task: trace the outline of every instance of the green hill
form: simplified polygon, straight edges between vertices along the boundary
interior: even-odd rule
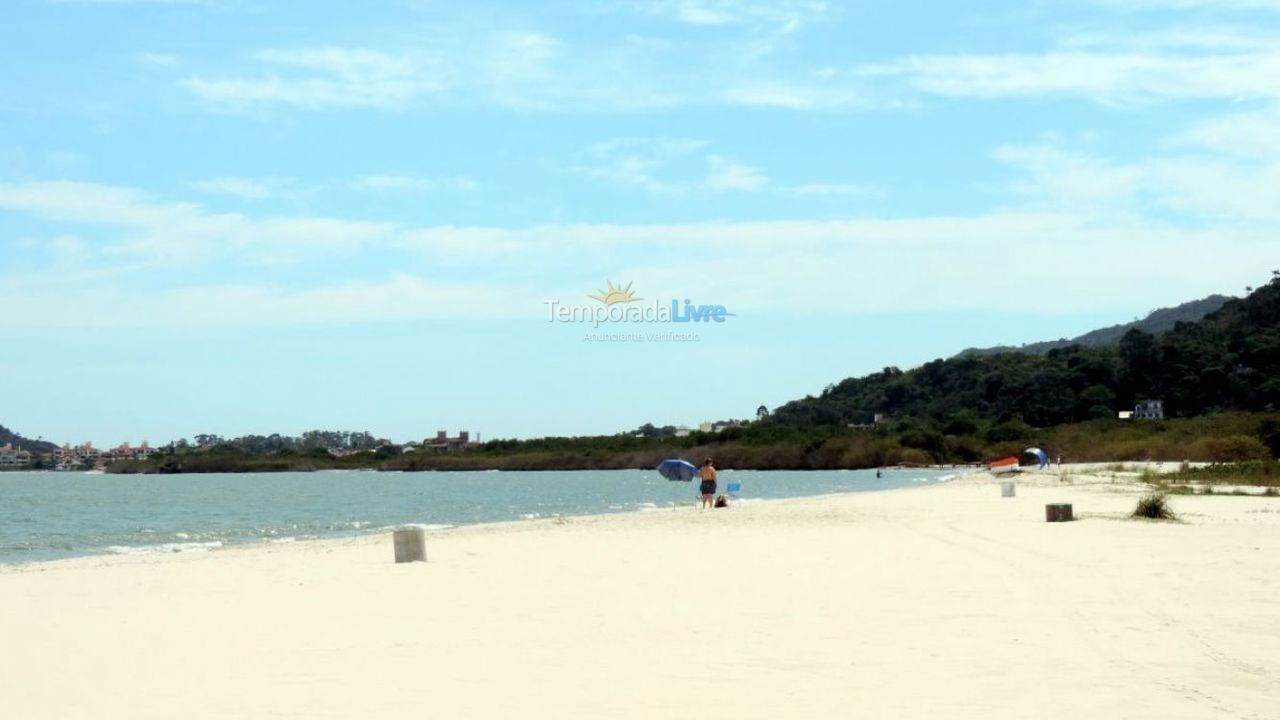
[[[50,452],[58,446],[52,442],[33,440],[29,439],[15,433],[4,426],[0,426],[0,445],[9,444],[29,451],[38,452]]]
[[[1071,339],[1036,342],[1017,347],[1009,346],[999,346],[988,348],[968,348],[958,355],[988,355],[1003,352],[1019,352],[1031,354],[1044,354],[1052,350],[1077,345],[1092,347],[1116,344],[1130,329],[1138,329],[1151,334],[1161,334],[1170,330],[1179,322],[1195,322],[1218,310],[1232,298],[1215,294],[1202,299],[1190,301],[1171,308],[1160,308],[1149,313],[1145,318],[1131,322],[1094,330]]]
[[[1040,427],[1114,416],[1117,410],[1132,408],[1136,399],[1163,399],[1169,417],[1189,417],[1217,411],[1272,411],[1280,406],[1280,279],[1279,275],[1243,299],[1228,300],[1216,311],[1195,322],[1176,321],[1170,330],[1158,336],[1137,328],[1128,329],[1115,344],[1090,347],[1079,343],[1037,354],[1021,352],[964,355],[930,362],[907,372],[891,367],[861,378],[850,378],[828,387],[819,397],[811,396],[785,404],[772,413],[770,422],[804,426],[871,422],[875,414],[912,417],[960,432],[980,420],[999,422],[1018,420]]]

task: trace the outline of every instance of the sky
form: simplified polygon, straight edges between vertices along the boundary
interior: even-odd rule
[[[1024,0],[975,3],[793,0],[626,0],[519,2],[180,0],[6,0],[0,21],[0,425],[57,442],[162,442],[195,434],[298,433],[311,428],[366,430],[401,442],[463,428],[484,438],[613,433],[641,426],[744,417],[885,366],[909,367],[971,347],[1069,337],[1212,293],[1240,295],[1280,263],[1280,0]],[[722,322],[559,322],[552,307],[594,311],[613,284],[636,298],[607,309],[722,306]]]

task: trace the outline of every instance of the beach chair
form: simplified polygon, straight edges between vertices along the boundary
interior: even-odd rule
[[[741,482],[729,482],[726,486],[726,493],[731,503],[736,502],[741,491]]]

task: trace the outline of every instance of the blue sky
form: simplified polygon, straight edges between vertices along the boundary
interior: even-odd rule
[[[0,368],[0,422],[32,437],[99,442],[348,427],[408,441],[447,428],[496,437],[613,432],[641,425],[745,416],[885,365],[909,366],[971,346],[1065,337],[1214,292],[1239,294],[1280,262],[1280,0],[1095,0],[981,3],[663,0],[579,2],[267,2],[263,0],[13,0],[0,11]],[[547,322],[546,300],[587,305],[605,282],[630,283],[642,299],[726,305],[734,317],[695,329],[697,342],[588,342],[589,326]],[[668,325],[606,329],[664,332]]]

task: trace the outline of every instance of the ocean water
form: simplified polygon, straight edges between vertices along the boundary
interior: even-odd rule
[[[117,475],[41,472],[0,472],[0,563],[18,563],[97,554],[208,551],[237,543],[278,542],[382,532],[392,527],[413,524],[440,529],[464,524],[616,512],[650,511],[694,502],[696,484],[668,482],[651,470],[600,471],[379,473],[374,472],[154,475]],[[743,501],[896,488],[941,481],[956,470],[893,469],[876,478],[875,471],[721,471],[720,490],[729,482],[741,482]]]

